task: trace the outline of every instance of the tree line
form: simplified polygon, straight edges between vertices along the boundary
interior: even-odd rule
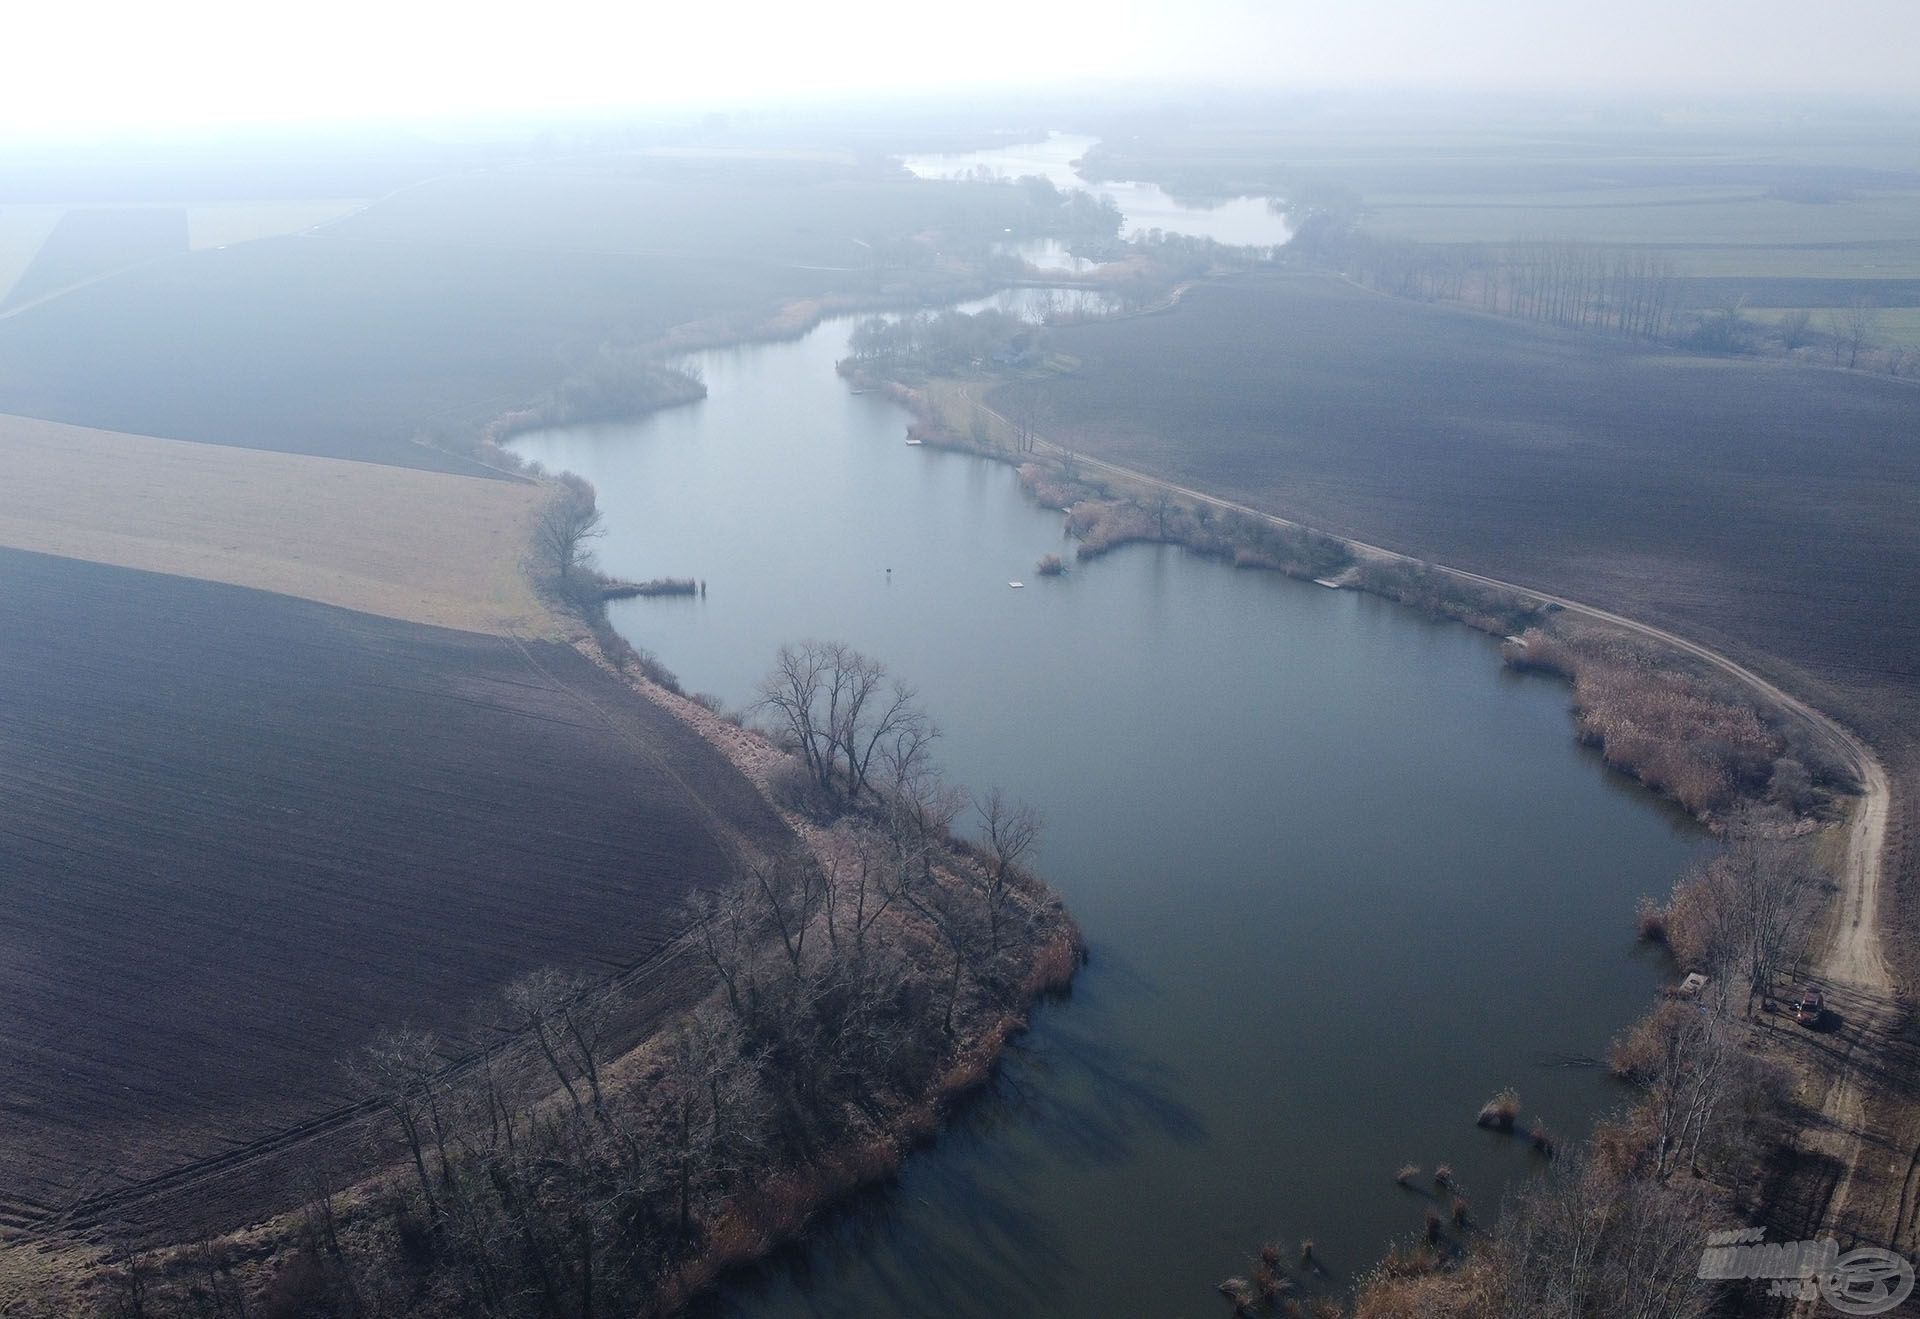
[[[742,858],[734,883],[689,900],[679,965],[711,989],[630,1051],[620,1043],[646,1009],[618,985],[543,969],[515,979],[493,1005],[485,1045],[458,1067],[449,1041],[410,1027],[386,1032],[350,1064],[355,1088],[376,1103],[399,1163],[394,1175],[350,1195],[318,1189],[278,1251],[233,1298],[252,1315],[639,1315],[671,1309],[722,1267],[796,1230],[821,1199],[887,1170],[956,1079],[979,1079],[1039,985],[1071,974],[1079,945],[1068,916],[1029,867],[1042,830],[1037,813],[996,790],[975,798],[942,779],[930,760],[937,731],[912,692],[850,646],[810,641],[782,648],[758,708],[794,758],[778,789],[807,819],[816,844]],[[149,1316],[205,1313],[189,1259],[122,1269],[121,1309]]]
[[[1644,339],[1665,339],[1674,334],[1680,318],[1678,269],[1668,255],[1639,248],[1566,239],[1522,238],[1503,244],[1429,244],[1382,240],[1347,229],[1303,229],[1308,244],[1300,250],[1334,261],[1353,278],[1395,296],[1466,303],[1491,312],[1533,322]]]

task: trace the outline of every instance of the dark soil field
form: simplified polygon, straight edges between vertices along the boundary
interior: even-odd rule
[[[1920,279],[1846,279],[1725,276],[1681,279],[1679,297],[1682,306],[1710,309],[1736,305],[1753,307],[1820,308],[1844,307],[1857,298],[1876,308],[1900,308],[1920,306]]]
[[[652,254],[706,262],[723,253],[751,271],[802,270],[866,277],[891,244],[938,229],[990,239],[1032,218],[1024,192],[980,183],[917,181],[902,171],[795,160],[736,161],[707,158],[617,157],[572,168],[562,165],[455,175],[418,184],[336,224],[329,232],[357,240]]]
[[[275,595],[11,551],[0,554],[0,1078],[0,1228],[27,1229],[51,1212],[261,1138],[350,1098],[339,1065],[381,1027],[407,1021],[461,1037],[508,977],[541,965],[610,973],[656,954],[675,930],[678,901],[728,874],[739,844],[778,845],[785,830],[746,781],[691,730],[557,643],[527,643],[392,622]]]
[[[446,470],[482,470],[412,443],[416,432],[455,417],[477,424],[546,390],[565,374],[567,352],[587,353],[616,334],[647,338],[677,323],[817,291],[825,277],[798,273],[784,280],[746,279],[688,261],[611,254],[357,242],[326,236],[269,239],[147,264],[0,321],[0,411],[114,430]]]
[[[1613,608],[1730,651],[1866,732],[1897,774],[1920,764],[1920,386],[1814,367],[1687,356],[1373,295],[1324,277],[1276,277],[1198,286],[1167,313],[1055,331],[1057,345],[1083,362],[1074,374],[1001,386],[990,397],[998,409],[1030,407],[1040,433],[1087,452],[1387,547]],[[1911,976],[1916,970],[1911,939],[1892,953]],[[1917,886],[1909,875],[1900,899],[1911,904]]]
[[[21,306],[66,287],[142,261],[185,252],[188,246],[187,216],[184,208],[155,206],[120,208],[77,208],[62,215],[37,254],[0,303],[0,308]]]
[[[943,222],[997,234],[1026,207],[1014,189],[936,184],[821,166],[639,163],[583,171],[509,172],[439,179],[410,188],[311,235],[264,239],[145,264],[0,321],[0,411],[105,429],[446,470],[481,470],[412,442],[424,431],[476,431],[489,419],[545,393],[607,341],[646,343],[681,325],[769,315],[786,302],[837,292],[873,293],[879,283],[940,278],[931,269],[887,266],[884,260],[935,259],[914,237]]]

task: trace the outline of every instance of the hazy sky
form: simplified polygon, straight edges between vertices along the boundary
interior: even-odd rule
[[[1920,96],[1920,0],[1102,0],[980,0],[938,5],[919,0],[513,0],[51,0],[8,5],[8,69],[0,84],[0,135],[19,138],[245,123],[761,101],[1007,85],[1044,89],[1089,79],[1150,77],[1285,89],[1308,87],[1467,87],[1485,91],[1636,90]]]

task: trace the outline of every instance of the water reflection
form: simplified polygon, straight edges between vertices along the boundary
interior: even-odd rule
[[[1292,236],[1286,215],[1273,198],[1240,197],[1212,205],[1190,205],[1177,200],[1155,184],[1131,181],[1089,182],[1075,166],[1100,140],[1094,137],[1051,132],[1045,140],[974,152],[906,155],[901,163],[916,176],[931,179],[1044,177],[1062,190],[1086,190],[1113,200],[1123,215],[1122,238],[1133,238],[1153,230],[1213,240],[1227,245],[1268,247],[1284,245]],[[1073,264],[1048,265],[1044,262],[1075,262],[1059,243],[1022,245],[1019,252],[1038,268],[1076,270]]]
[[[1052,1166],[1029,1157],[1031,1142],[1043,1144],[1052,1158],[1080,1165],[1124,1166],[1146,1139],[1193,1145],[1205,1137],[1201,1115],[1179,1097],[1183,1081],[1149,1056],[1127,1050],[1110,1032],[1092,1030],[1059,1002],[1043,1006],[1045,1030],[1013,1040],[992,1082],[960,1105],[934,1148],[916,1157],[910,1176],[858,1196],[819,1223],[807,1247],[790,1249],[739,1278],[725,1297],[709,1297],[701,1312],[710,1316],[769,1308],[800,1315],[837,1317],[881,1313],[997,1316],[1070,1312],[1082,1262],[1070,1243],[1073,1222],[1040,1212]],[[830,1285],[837,1272],[861,1267],[865,1285],[854,1295]],[[936,1151],[949,1157],[936,1165],[927,1156]]]

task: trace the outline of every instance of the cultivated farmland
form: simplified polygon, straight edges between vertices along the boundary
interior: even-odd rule
[[[1661,252],[1688,280],[1687,305],[1711,308],[1743,301],[1750,307],[1844,307],[1856,296],[1884,306],[1910,306],[1908,287],[1920,274],[1920,155],[1911,123],[1895,132],[1830,121],[1758,133],[1733,127],[1534,124],[1440,124],[1423,131],[1327,124],[1272,130],[1236,127],[1174,128],[1112,137],[1093,152],[1091,167],[1109,177],[1153,178],[1184,194],[1213,197],[1249,192],[1283,196],[1302,214],[1329,212],[1352,217],[1364,233],[1385,241],[1494,247],[1520,239],[1568,239]]]
[[[471,428],[551,387],[566,373],[569,352],[584,355],[618,334],[645,338],[692,318],[767,305],[820,287],[821,277],[798,275],[786,283],[732,279],[714,268],[660,258],[349,242],[325,235],[267,239],[140,266],[0,321],[0,408],[91,427],[445,470],[448,461],[411,442],[417,432],[457,418]]]
[[[863,175],[816,165],[637,161],[630,172],[590,175],[559,171],[442,180],[408,189],[313,234],[267,238],[144,264],[0,320],[0,410],[92,427],[415,466],[435,465],[412,440],[421,432],[471,435],[494,416],[539,397],[608,343],[648,344],[689,323],[753,325],[790,302],[952,280],[922,236],[944,220],[996,236],[1026,208],[1014,190]]]
[[[423,628],[238,588],[5,550],[0,558],[0,885],[0,994],[10,1006],[0,1038],[0,1106],[8,1115],[0,1156],[0,1227],[25,1228],[68,1205],[265,1135],[349,1097],[338,1064],[382,1026],[407,1021],[460,1034],[508,977],[541,964],[606,973],[648,957],[674,932],[678,899],[729,874],[739,848],[779,845],[785,830],[748,783],[691,730],[563,646]],[[212,1221],[222,1209],[201,1199],[191,1208]]]
[[[301,232],[337,219],[363,205],[362,200],[274,201],[237,201],[188,206],[187,212],[190,246],[195,249],[215,247]]]
[[[747,271],[808,270],[854,277],[868,285],[887,245],[936,230],[992,239],[1030,218],[1030,203],[1020,190],[975,183],[929,183],[894,173],[788,159],[637,158],[585,168],[530,168],[434,179],[399,192],[333,226],[330,233],[352,240],[662,255],[707,261],[723,252]]]
[[[1032,406],[1037,427],[1058,441],[1430,558],[1653,608],[1689,633],[1778,638],[1783,652],[1810,660],[1837,647],[1892,677],[1920,679],[1920,624],[1899,607],[1920,589],[1920,524],[1910,514],[1920,493],[1920,390],[1904,382],[1806,367],[1690,356],[1373,295],[1329,278],[1281,277],[1195,287],[1170,313],[1056,330],[1053,341],[1082,362],[1073,374],[1001,386],[995,404]]]
[[[545,634],[555,627],[523,571],[534,517],[549,494],[543,487],[471,465],[472,477],[95,430],[0,415],[0,545],[274,591],[394,618],[491,633]]]
[[[62,215],[28,264],[13,283],[0,307],[18,307],[123,267],[187,250],[187,218],[182,207],[75,208]]]

